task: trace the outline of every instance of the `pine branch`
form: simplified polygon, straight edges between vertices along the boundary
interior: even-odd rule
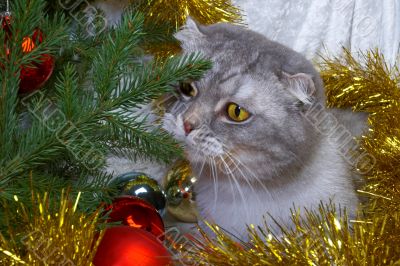
[[[58,106],[60,111],[63,115],[63,119],[66,121],[73,120],[76,116],[82,112],[84,108],[82,106],[89,103],[88,101],[84,101],[83,104],[79,97],[81,96],[79,92],[78,83],[78,77],[74,67],[70,64],[68,62],[63,72],[60,76],[57,83],[55,85],[59,102]]]
[[[93,61],[95,64],[93,67],[93,80],[94,88],[99,95],[100,100],[104,98],[107,99],[113,90],[118,84],[129,62],[132,55],[132,51],[138,44],[143,35],[142,31],[144,16],[137,13],[135,14],[129,14],[124,17],[119,28],[115,32],[109,33],[105,42],[96,56]]]
[[[86,97],[83,88],[77,88],[78,84],[75,71],[71,65],[67,65],[56,84],[57,93],[55,102],[39,97],[32,97],[33,106],[29,109],[33,120],[31,128],[23,134],[18,134],[21,145],[13,158],[5,162],[1,170],[2,182],[6,182],[11,178],[17,176],[30,169],[34,169],[50,163],[69,153],[71,158],[75,157],[75,163],[91,168],[98,168],[102,166],[107,150],[107,143],[121,141],[121,145],[117,145],[119,152],[123,151],[122,145],[126,144],[128,148],[133,148],[132,157],[149,157],[156,156],[159,161],[167,161],[171,159],[173,153],[180,154],[177,145],[166,134],[161,132],[156,127],[150,130],[136,121],[128,122],[118,110],[128,110],[150,102],[164,93],[171,90],[171,85],[184,80],[199,78],[210,66],[208,61],[201,60],[200,55],[189,55],[170,59],[161,65],[151,63],[145,66],[138,65],[128,74],[125,67],[96,67],[98,62],[105,62],[107,56],[111,55],[118,62],[126,62],[129,52],[134,46],[130,46],[122,52],[116,51],[127,43],[137,43],[139,37],[130,37],[132,29],[141,29],[143,18],[138,15],[131,15],[126,18],[122,27],[116,31],[114,38],[109,37],[93,62],[94,77],[106,76],[94,89],[105,97]],[[106,120],[112,127],[107,130],[103,130]],[[117,83],[123,73],[122,84]],[[97,152],[92,156],[91,151]]]
[[[126,157],[134,161],[139,158],[142,159],[156,160],[166,163],[176,156],[182,156],[182,153],[178,143],[166,133],[161,131],[159,127],[148,125],[146,125],[146,119],[137,122],[131,118],[119,120],[119,117],[110,117],[107,121],[104,131],[105,142],[109,147],[111,152],[117,156]]]
[[[80,201],[79,208],[81,211],[88,212],[94,211],[102,205],[106,204],[110,204],[115,197],[119,192],[118,183],[113,182],[113,175],[99,171],[94,172],[82,172],[80,176],[73,182],[71,184],[71,189],[74,193],[81,192],[81,196]]]
[[[24,154],[18,154],[15,158],[11,158],[15,151],[21,150],[18,147],[20,139],[18,133],[20,121],[16,111],[18,100],[19,73],[21,65],[28,65],[37,60],[43,54],[50,52],[54,52],[56,48],[62,42],[66,35],[64,21],[62,17],[57,17],[52,22],[52,29],[49,33],[49,41],[45,41],[37,46],[31,53],[22,53],[21,43],[26,36],[32,36],[33,31],[40,26],[43,19],[43,9],[45,5],[44,1],[37,0],[31,1],[20,0],[12,2],[11,9],[13,13],[11,21],[11,34],[7,37],[11,38],[6,41],[3,30],[1,38],[10,50],[9,54],[2,54],[1,61],[6,63],[0,69],[0,82],[1,86],[0,105],[0,162],[2,166],[8,161],[5,167],[0,167],[0,179],[10,171],[15,171],[20,174],[21,159],[23,161]],[[39,130],[36,135],[44,135],[44,130]]]

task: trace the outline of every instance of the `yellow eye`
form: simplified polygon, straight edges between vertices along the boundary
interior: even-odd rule
[[[246,120],[250,117],[250,113],[245,109],[241,107],[235,103],[229,103],[227,106],[227,114],[230,119],[236,122],[242,122]]]

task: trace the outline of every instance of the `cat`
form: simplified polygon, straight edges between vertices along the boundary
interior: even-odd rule
[[[331,201],[338,206],[345,207],[350,215],[354,215],[359,201],[354,188],[354,173],[339,149],[341,145],[340,138],[333,138],[317,128],[319,123],[313,123],[307,116],[313,107],[329,115],[344,116],[342,120],[352,133],[360,133],[362,126],[353,127],[365,118],[349,115],[344,111],[333,111],[326,108],[323,84],[318,72],[305,57],[285,46],[271,40],[242,26],[224,23],[219,23],[207,26],[200,25],[189,17],[185,26],[174,35],[180,42],[184,54],[197,52],[213,62],[213,67],[199,80],[182,84],[179,88],[179,98],[170,111],[165,114],[162,126],[184,145],[185,153],[198,180],[195,185],[196,199],[201,218],[213,222],[234,235],[245,238],[247,234],[246,224],[263,225],[263,216],[268,213],[281,224],[290,226],[291,208],[316,208],[320,202],[327,203]],[[279,229],[274,223],[269,223],[271,230]]]

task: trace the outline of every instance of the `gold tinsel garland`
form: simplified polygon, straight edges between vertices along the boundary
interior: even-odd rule
[[[325,82],[329,106],[336,107],[351,107],[356,111],[369,112],[369,123],[370,129],[367,135],[361,139],[361,145],[364,150],[375,159],[372,170],[365,175],[367,185],[361,192],[372,196],[374,208],[369,211],[394,214],[400,211],[400,118],[400,73],[397,66],[389,67],[386,63],[384,58],[377,50],[359,54],[364,59],[359,62],[351,55],[349,51],[345,50],[343,58],[326,59],[322,65],[322,76]]]
[[[168,36],[177,31],[184,25],[188,16],[190,16],[200,23],[204,25],[212,24],[220,22],[241,23],[242,20],[239,9],[233,5],[231,0],[140,0],[132,1],[138,10],[145,14],[145,24],[158,24],[160,28],[164,28],[167,30],[163,33]],[[181,50],[178,42],[162,42],[164,43],[151,44],[146,47],[148,52],[149,52],[158,58],[164,58],[175,54]]]
[[[375,159],[371,164],[372,168],[365,176],[366,185],[358,192],[368,196],[368,202],[362,206],[357,220],[349,221],[346,215],[331,205],[320,205],[318,210],[307,211],[306,217],[299,217],[298,213],[293,213],[294,229],[286,229],[282,226],[283,236],[274,236],[266,224],[260,228],[249,227],[250,244],[240,243],[216,225],[209,224],[214,233],[213,237],[201,231],[203,238],[195,245],[180,247],[181,254],[186,260],[198,262],[202,265],[392,265],[400,265],[400,95],[399,84],[400,74],[398,68],[387,66],[383,57],[377,50],[359,54],[361,59],[354,58],[349,51],[345,50],[343,57],[324,60],[320,67],[327,94],[328,107],[351,107],[356,111],[369,112],[369,131],[360,141],[362,149]]]
[[[50,202],[47,194],[32,196],[32,209],[29,209],[25,204],[19,203],[19,199],[15,195],[14,199],[19,207],[16,209],[7,208],[7,219],[9,223],[8,237],[0,233],[0,265],[27,265],[31,266],[40,265],[93,265],[92,260],[104,233],[103,231],[99,231],[99,218],[100,214],[98,210],[90,215],[79,213],[76,209],[79,202],[79,193],[77,198],[74,203],[69,197],[68,193],[61,192],[61,197],[59,202]],[[19,225],[10,224],[17,222]]]
[[[196,19],[199,23],[207,25],[219,22],[241,22],[241,16],[238,8],[234,6],[230,0],[183,0],[147,0],[144,4],[140,5],[140,10],[147,15],[146,19],[158,22],[167,23],[173,26],[177,31],[186,21],[186,19],[189,15]]]

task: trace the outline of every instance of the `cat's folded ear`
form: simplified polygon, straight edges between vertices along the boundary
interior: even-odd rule
[[[187,50],[193,49],[197,46],[196,45],[205,40],[205,36],[202,32],[201,29],[201,25],[198,24],[192,17],[188,16],[185,24],[181,29],[181,30],[174,34],[174,37],[180,41],[183,49],[189,49]]]
[[[311,75],[303,73],[300,73],[292,75],[284,72],[282,74],[284,80],[287,85],[288,91],[300,102],[305,105],[311,105],[315,100],[315,95],[316,89]]]

